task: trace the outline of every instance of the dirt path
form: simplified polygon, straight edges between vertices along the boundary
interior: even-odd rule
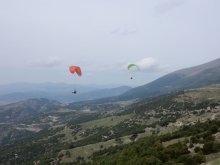
[[[216,119],[215,118],[215,115],[217,114],[213,114],[212,116],[212,120]]]

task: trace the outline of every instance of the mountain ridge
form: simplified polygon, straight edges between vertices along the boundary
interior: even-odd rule
[[[209,62],[195,66],[187,68],[185,68],[175,71],[169,74],[184,74],[188,76],[190,76],[194,74],[198,73],[204,70],[214,68],[219,66],[220,64],[220,58],[213,60]],[[190,69],[191,74],[187,73],[189,72]]]
[[[118,99],[123,100],[135,98],[140,98],[154,96],[171,92],[193,88],[196,88],[205,86],[213,84],[217,84],[220,83],[220,58],[200,65],[187,68],[175,71],[159,78],[147,84],[132,89],[119,96]]]
[[[14,122],[20,119],[22,119],[26,117],[29,117],[36,114],[41,112],[45,112],[53,110],[57,110],[61,107],[61,103],[57,101],[53,100],[49,100],[44,98],[37,98],[33,99],[29,99],[22,101],[17,102],[6,105],[0,106],[0,121],[3,122]]]
[[[56,84],[52,84],[50,87],[50,83],[46,85],[44,83],[40,89],[41,85],[42,84],[38,85],[39,87],[34,90],[33,89],[35,88],[32,88],[28,87],[28,89],[14,92],[15,93],[11,93],[0,95],[0,105],[4,105],[9,104],[13,102],[21,101],[26,99],[37,98],[46,98],[51,100],[55,100],[59,101],[63,103],[81,101],[96,99],[102,98],[105,97],[116,96],[121,94],[131,89],[131,87],[127,86],[122,86],[111,88],[102,88],[105,86],[102,86],[99,88],[85,86],[85,89],[82,89],[83,85],[77,87],[80,87],[78,88],[74,88],[78,86],[76,86],[63,84],[68,87],[64,88],[56,88]],[[72,94],[73,89],[77,89],[77,94],[75,95]],[[22,82],[21,86],[25,85]],[[27,83],[32,86],[34,84],[32,84]],[[118,85],[111,85],[113,86],[117,86]],[[112,84],[106,86],[112,86],[110,85]]]
[[[135,87],[128,91],[116,97],[101,98],[99,99],[88,101],[91,103],[104,103],[130,100],[135,99],[139,99],[156,96],[172,92],[202,87],[214,84],[219,84],[220,82],[220,58],[217,59],[203,64],[202,64],[195,66],[178,70],[170,73],[159,78],[147,84],[141,86]]]

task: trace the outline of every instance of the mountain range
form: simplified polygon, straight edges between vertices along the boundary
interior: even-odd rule
[[[84,89],[85,92],[80,94],[74,95],[72,93],[66,94],[55,94],[54,89],[58,90],[57,85],[59,84],[44,84],[45,90],[48,91],[40,92],[19,92],[0,96],[0,100],[2,100],[10,102],[26,100],[25,102],[19,102],[19,104],[11,104],[0,107],[1,116],[10,116],[11,120],[15,119],[17,120],[25,114],[31,115],[34,113],[39,113],[41,109],[40,107],[43,107],[45,111],[53,109],[58,109],[62,106],[64,108],[75,110],[81,110],[88,109],[93,110],[97,109],[101,110],[120,109],[121,106],[120,103],[112,104],[114,102],[137,100],[167,93],[202,87],[214,84],[220,84],[220,59],[219,59],[197,66],[179,70],[171,73],[160,78],[148,84],[131,89],[131,87],[121,86],[116,88],[106,89],[96,89],[98,86],[91,84]],[[41,102],[38,112],[36,112],[35,108],[31,110],[30,114],[27,110],[30,104],[39,104],[31,98],[46,98],[47,101],[53,100],[57,100],[55,105],[48,102],[43,99],[38,99],[37,102]],[[61,85],[68,87],[66,90],[69,89],[69,85],[65,84]],[[8,119],[2,118],[1,121],[8,121]],[[61,104],[68,100],[68,104],[64,104],[63,105]],[[54,91],[49,94],[48,90]],[[22,113],[22,108],[19,107],[25,107]],[[5,110],[10,109],[10,112]],[[23,85],[21,82],[19,85]],[[17,116],[13,115],[17,113]],[[34,84],[29,84],[30,86]]]
[[[193,88],[197,88],[213,84],[217,84],[220,83],[220,58],[209,62],[196,66],[175,71],[160,78],[150,83],[132,89],[119,96],[118,99],[125,100],[125,99],[140,98],[158,95],[166,93],[171,92],[189,89]]]
[[[59,83],[55,84],[51,83],[34,84],[28,83],[16,83],[4,85],[0,85],[0,105],[3,105],[14,102],[32,98],[46,98],[52,100],[56,100],[63,103],[69,103],[73,102],[90,100],[89,103],[105,103],[115,101],[124,101],[133,99],[144,98],[155,96],[171,92],[189,89],[193,88],[197,88],[213,84],[217,84],[220,83],[220,58],[215,60],[196,66],[175,71],[171,73],[161,77],[147,84],[133,88],[125,86],[118,84],[109,84],[101,86],[94,84],[83,85],[71,84]],[[77,90],[77,95],[73,95],[71,92],[76,88]]]
[[[113,96],[117,96],[131,89],[131,87],[122,85],[120,84],[114,84],[98,85],[94,84],[82,85],[74,84],[56,83],[46,83],[36,84],[21,82],[17,83],[15,83],[4,85],[0,85],[0,105],[4,105],[15,102],[33,98],[46,98],[52,100],[56,100],[63,103],[81,101],[96,99]],[[77,89],[77,93],[76,95],[72,94],[73,89]]]
[[[179,70],[173,72],[159,78],[147,84],[141,86],[135,87],[128,91],[116,97],[105,98],[97,100],[92,101],[95,102],[101,102],[122,101],[140,98],[145,98],[159,95],[167,93],[172,92],[190,89],[194,88],[198,88],[209,85],[215,84],[219,84],[220,82],[220,58],[215,60],[196,66]]]

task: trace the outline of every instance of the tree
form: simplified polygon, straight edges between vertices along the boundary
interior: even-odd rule
[[[213,150],[215,152],[219,152],[220,150],[220,143],[214,142],[216,143],[213,143],[212,151]]]
[[[204,155],[200,154],[195,154],[193,157],[193,159],[197,162],[195,163],[200,164],[206,162],[206,157]]]
[[[197,146],[198,147],[195,147],[194,151],[197,153],[201,151],[201,148]]]
[[[196,164],[196,160],[194,159],[193,158],[191,155],[187,154],[183,155],[182,155],[177,159],[177,163],[184,163],[186,165],[195,165]]]
[[[212,125],[209,130],[213,133],[217,133],[218,131],[218,126],[216,125]]]
[[[192,136],[190,140],[191,140],[192,143],[198,143],[199,141],[199,139],[197,137],[193,136]]]
[[[139,161],[140,165],[162,165],[163,164],[162,161],[157,158],[153,156],[149,156],[151,157],[145,157],[140,159]]]
[[[203,147],[203,150],[204,154],[208,154],[212,153],[213,141],[208,141],[207,143],[206,141]]]

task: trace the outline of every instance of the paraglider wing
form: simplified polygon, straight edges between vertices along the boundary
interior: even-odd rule
[[[131,67],[135,66],[139,69],[137,70],[140,70],[140,67],[135,64],[129,64],[127,68],[128,68],[128,71]]]
[[[82,74],[80,67],[76,67],[76,69],[75,70],[78,75],[81,76]]]
[[[69,70],[73,75],[75,72],[75,70],[76,66],[71,66],[70,65]]]
[[[76,72],[80,77],[82,74],[81,70],[79,66],[70,66],[69,69],[69,71],[73,74]]]

